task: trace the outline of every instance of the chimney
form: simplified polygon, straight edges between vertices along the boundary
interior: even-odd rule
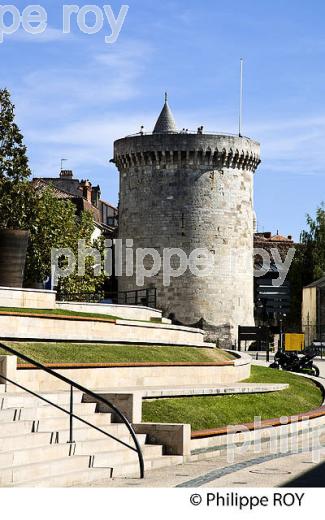
[[[292,235],[288,235],[288,240],[292,241],[290,240],[292,240]]]
[[[266,232],[265,231],[264,236],[266,239],[270,239],[272,235],[271,232]]]
[[[99,184],[98,186],[92,188],[92,195],[91,193],[92,200],[92,204],[97,208],[99,203],[101,192]]]
[[[72,179],[73,177],[73,171],[71,170],[61,170],[60,173],[60,178],[68,179]]]
[[[80,187],[82,191],[83,195],[83,198],[87,200],[91,205],[92,203],[92,185],[89,180],[82,180],[80,183]]]

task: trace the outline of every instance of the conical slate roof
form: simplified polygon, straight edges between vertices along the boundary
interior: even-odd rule
[[[168,103],[167,97],[167,93],[165,96],[165,103],[156,123],[153,133],[170,133],[177,132],[177,130],[175,120]]]

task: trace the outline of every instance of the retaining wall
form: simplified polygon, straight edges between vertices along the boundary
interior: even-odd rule
[[[211,385],[236,382],[250,377],[251,358],[244,354],[240,358],[222,363],[188,365],[173,363],[152,364],[148,363],[120,364],[113,364],[109,367],[101,368],[79,368],[59,369],[55,371],[91,389],[120,389],[130,387],[142,389],[147,386],[190,385]],[[14,374],[11,362],[10,367],[10,377],[23,385],[36,390],[67,390],[66,386],[63,382],[40,370],[34,369],[20,369]]]
[[[24,289],[8,287],[0,287],[0,307],[25,308],[55,309],[56,305],[56,292],[54,291],[31,289]]]
[[[219,383],[229,383],[236,382],[249,377],[250,371],[250,365],[234,366],[236,365],[224,366],[176,366],[162,366],[150,366],[149,363],[147,367],[143,366],[140,367],[134,366],[82,369],[69,369],[57,370],[57,372],[91,389],[120,388],[132,386],[140,389],[146,386],[189,385],[197,385],[204,384],[209,385]],[[66,389],[66,385],[53,377],[42,371],[30,369],[31,370],[18,370],[17,381],[26,386],[30,384],[35,385],[42,390],[47,390]]]
[[[124,319],[149,321],[154,318],[158,319],[162,319],[162,311],[144,306],[126,305],[108,304],[81,302],[56,302],[56,291],[6,287],[0,287],[0,307],[40,309],[65,309],[71,311],[109,315]]]
[[[79,312],[91,313],[115,316],[121,318],[131,320],[139,320],[150,321],[151,318],[162,318],[162,311],[155,309],[142,306],[108,304],[75,302],[58,302],[55,308]]]
[[[0,338],[15,339],[22,339],[34,341],[74,341],[87,342],[144,343],[170,345],[212,346],[204,343],[204,332],[199,329],[171,325],[167,324],[131,321],[124,320],[108,321],[99,318],[71,317],[56,316],[50,317],[10,315],[0,315]]]

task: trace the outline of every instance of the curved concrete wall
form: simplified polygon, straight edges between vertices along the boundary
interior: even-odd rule
[[[233,383],[250,377],[250,362],[238,365],[214,366],[174,366],[122,367],[79,369],[73,369],[55,370],[58,372],[88,388],[93,389],[101,389],[120,390],[127,387],[142,388],[146,386],[165,386],[190,385],[194,386],[199,385],[209,385]],[[66,385],[62,382],[41,371],[31,369],[29,370],[18,370],[17,375],[17,381],[23,385],[31,388],[43,390],[53,390],[62,389],[66,390]]]
[[[104,304],[93,303],[73,302],[58,302],[55,308],[66,310],[80,312],[91,313],[115,316],[123,319],[132,320],[139,320],[150,321],[151,318],[162,318],[162,313],[160,310],[147,307],[126,305]]]
[[[0,338],[20,339],[44,341],[48,340],[63,341],[97,342],[134,343],[146,343],[170,345],[209,346],[204,340],[204,332],[199,329],[157,323],[141,322],[135,322],[124,320],[118,320],[114,322],[86,319],[56,317],[56,318],[29,317],[14,315],[0,315]]]

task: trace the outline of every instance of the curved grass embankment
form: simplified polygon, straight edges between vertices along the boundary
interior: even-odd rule
[[[168,346],[136,345],[124,344],[125,345],[113,344],[86,344],[64,343],[35,343],[13,342],[6,342],[7,345],[33,359],[42,363],[135,363],[139,362],[143,363],[147,362],[194,363],[217,363],[233,359],[231,354],[218,349],[190,347]],[[0,354],[6,354],[6,352],[0,349]]]
[[[275,370],[264,367],[252,366],[252,375],[246,382],[254,383],[289,383],[289,389],[276,392],[261,394],[233,395],[209,396],[147,400],[143,402],[143,422],[181,423],[191,424],[193,431],[215,428],[222,426],[241,424],[253,421],[255,416],[259,416],[262,420],[285,416],[295,415],[302,412],[306,412],[318,407],[322,404],[322,392],[311,380],[288,372]]]
[[[28,314],[37,317],[37,315],[53,317],[86,318],[97,318],[102,320],[106,320],[113,321],[121,318],[112,315],[86,312],[81,312],[73,311],[62,309],[39,309],[27,308],[5,307],[0,307],[0,314],[7,314],[24,315]]]

